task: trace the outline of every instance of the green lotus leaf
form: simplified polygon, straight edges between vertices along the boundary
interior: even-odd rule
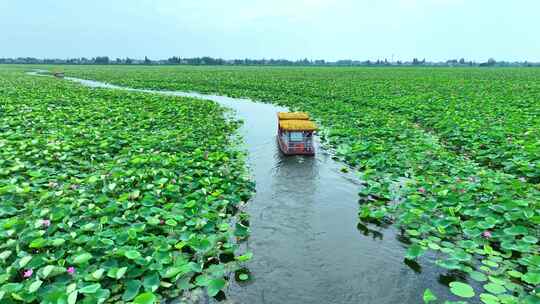
[[[93,284],[87,285],[83,287],[78,289],[78,292],[85,294],[91,294],[95,293],[100,289],[101,285],[99,283],[95,283]]]
[[[250,260],[253,256],[253,254],[252,252],[248,252],[240,256],[235,257],[235,259],[239,261],[240,262],[246,262]]]
[[[86,252],[81,252],[83,253],[79,253],[72,257],[72,260],[74,264],[82,264],[86,263],[91,260],[93,256],[90,253]]]
[[[126,282],[126,287],[125,291],[122,296],[122,300],[127,301],[129,301],[135,298],[139,293],[140,288],[142,284],[139,280],[130,280]]]
[[[450,286],[450,291],[454,294],[460,297],[467,298],[471,298],[475,296],[475,294],[473,288],[469,285],[465,283],[454,281],[456,282],[452,282],[448,285]]]
[[[212,297],[216,295],[217,295],[218,292],[225,287],[226,283],[226,281],[222,279],[212,279],[208,284],[207,289],[208,295]]]
[[[540,284],[540,272],[528,272],[522,276],[521,279],[525,282],[526,282],[532,285],[536,285]]]
[[[498,297],[490,294],[485,293],[481,293],[483,294],[480,294],[480,298],[482,302],[482,303],[489,304],[497,304],[501,303]]]
[[[159,286],[160,282],[160,278],[158,274],[154,272],[154,273],[149,274],[144,276],[143,279],[142,285],[143,285],[145,290],[148,291],[152,291],[152,292],[156,291]]]
[[[485,290],[493,294],[500,294],[506,292],[506,288],[504,288],[504,286],[498,284],[492,283],[488,283],[483,286]]]
[[[147,293],[143,293],[135,297],[133,304],[152,304],[156,303],[157,299],[155,295],[154,294],[150,292],[145,292]]]
[[[136,259],[141,258],[141,253],[136,250],[129,250],[124,253],[124,255],[129,259]]]
[[[249,279],[249,275],[247,274],[240,274],[239,276],[239,280],[244,281],[250,280]]]
[[[514,227],[504,229],[504,233],[508,234],[509,235],[526,235],[528,234],[528,230],[526,227],[517,225],[519,226],[512,226]]]
[[[461,265],[459,261],[452,259],[448,259],[446,260],[437,260],[436,263],[437,265],[446,269],[453,270],[461,269],[462,266]]]
[[[510,270],[512,271],[508,271],[507,274],[512,277],[517,278],[521,278],[523,275],[524,274],[520,272],[515,270]]]
[[[43,282],[42,280],[36,279],[35,281],[31,283],[28,287],[28,291],[29,293],[33,293],[35,292],[42,286]]]
[[[437,300],[437,298],[429,288],[424,291],[423,298],[424,303],[429,303]]]
[[[472,271],[474,272],[469,273],[470,277],[474,280],[478,282],[483,282],[488,280],[487,276],[481,272],[476,271]]]
[[[38,239],[34,239],[29,245],[30,249],[31,248],[37,249],[45,247],[47,244],[47,240],[43,238],[36,238]]]
[[[533,236],[524,236],[521,240],[530,244],[534,244],[538,243],[538,238],[537,238]]]

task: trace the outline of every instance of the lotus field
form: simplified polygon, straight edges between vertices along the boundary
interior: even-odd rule
[[[365,186],[360,189],[359,221],[374,223],[393,222],[410,242],[405,259],[415,260],[429,252],[435,264],[460,278],[449,284],[450,291],[463,300],[490,304],[503,303],[540,303],[540,263],[539,245],[540,225],[540,69],[424,68],[335,68],[139,67],[66,67],[68,74],[82,78],[101,80],[131,87],[206,92],[265,101],[308,112],[324,127],[320,133],[328,147],[334,149],[336,156],[358,171]],[[28,188],[8,188],[10,200],[16,205],[20,196],[35,195],[41,205],[59,190],[48,188],[44,176],[56,171],[33,171],[13,159],[7,167],[24,172],[19,175],[3,172],[12,181],[24,179]],[[105,201],[121,190],[110,188],[117,160],[100,175],[95,173],[79,176],[66,173],[57,182],[64,191],[82,191],[87,188],[69,189],[84,182]],[[2,135],[12,158],[21,160],[36,157],[35,163],[47,159],[34,153],[54,153],[53,147],[45,149],[34,146],[33,141],[21,139],[14,126],[7,127],[12,133]],[[59,228],[39,228],[39,222],[27,223],[28,241],[40,246],[43,234]],[[32,248],[25,253],[12,251],[16,258],[7,254],[13,274],[31,266],[20,267],[22,256],[31,254]],[[52,205],[49,209],[33,209],[34,221],[45,218],[60,219]],[[428,290],[424,290],[425,303],[444,301]],[[77,168],[84,168],[93,153],[88,151],[83,163],[77,156]],[[41,180],[46,190],[34,191],[33,180]],[[105,131],[92,143],[102,149]],[[72,252],[67,253],[66,265],[77,264]],[[125,193],[123,206],[129,206],[134,194]],[[18,218],[11,215],[3,225],[21,227],[12,224]],[[36,134],[46,131],[38,126],[27,126]],[[18,108],[29,115],[38,115],[31,108]],[[73,219],[65,219],[65,225],[75,225]],[[107,224],[117,225],[113,218],[107,218]],[[115,254],[119,256],[129,251],[118,249]],[[61,116],[62,124],[66,124],[67,116]],[[121,120],[110,124],[106,128],[120,124]],[[73,236],[74,243],[81,238]],[[70,163],[61,161],[63,167]],[[6,237],[14,230],[7,230]]]
[[[248,227],[243,224],[241,207],[250,197],[254,186],[247,175],[243,152],[238,149],[236,131],[241,123],[229,117],[225,109],[210,101],[99,89],[89,89],[73,83],[52,78],[26,75],[22,69],[0,66],[0,303],[151,303],[201,289],[212,297],[226,287],[228,275],[241,267],[242,262],[249,260],[251,253],[238,251],[237,239],[247,238]]]

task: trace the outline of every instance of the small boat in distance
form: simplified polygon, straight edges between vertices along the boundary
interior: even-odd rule
[[[277,112],[278,122],[278,132],[277,139],[280,150],[286,155],[314,155],[315,151],[313,143],[313,133],[317,128],[316,124],[310,121],[308,113],[303,112]]]
[[[65,74],[64,72],[56,71],[54,73],[53,71],[53,76],[57,77],[58,78],[64,78]]]

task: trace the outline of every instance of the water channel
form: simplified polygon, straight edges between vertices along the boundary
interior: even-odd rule
[[[95,81],[66,77],[66,79],[91,87],[115,89],[197,98],[213,101],[233,110],[244,123],[240,131],[245,141],[251,173],[256,183],[256,193],[249,203],[246,211],[250,214],[251,234],[246,245],[255,257],[247,264],[254,280],[245,284],[231,283],[226,293],[228,303],[350,303],[367,304],[422,303],[422,293],[426,287],[444,297],[448,295],[448,288],[440,283],[442,271],[425,259],[420,261],[421,269],[406,265],[403,260],[406,245],[398,241],[398,235],[395,229],[358,225],[358,191],[361,185],[355,174],[340,172],[344,165],[334,159],[317,143],[317,153],[314,157],[304,156],[283,156],[277,147],[275,137],[277,130],[276,112],[288,110],[271,104],[229,97],[186,92],[132,89]]]

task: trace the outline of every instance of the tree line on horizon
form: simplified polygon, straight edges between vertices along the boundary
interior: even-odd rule
[[[540,63],[530,62],[526,61],[518,62],[497,61],[492,58],[485,62],[468,61],[463,58],[459,59],[452,59],[441,62],[433,62],[422,59],[414,58],[410,61],[388,61],[387,59],[374,61],[368,60],[361,61],[349,59],[333,61],[327,61],[323,59],[314,60],[310,60],[306,58],[293,61],[285,59],[227,59],[208,57],[209,56],[199,57],[185,58],[174,56],[167,59],[151,60],[146,55],[144,59],[136,59],[127,57],[112,59],[107,56],[99,56],[90,58],[70,58],[66,59],[50,58],[19,57],[17,58],[0,58],[0,64],[62,64],[85,65],[264,65],[287,66],[478,66],[482,67],[499,66],[508,66],[525,67],[540,66]]]

